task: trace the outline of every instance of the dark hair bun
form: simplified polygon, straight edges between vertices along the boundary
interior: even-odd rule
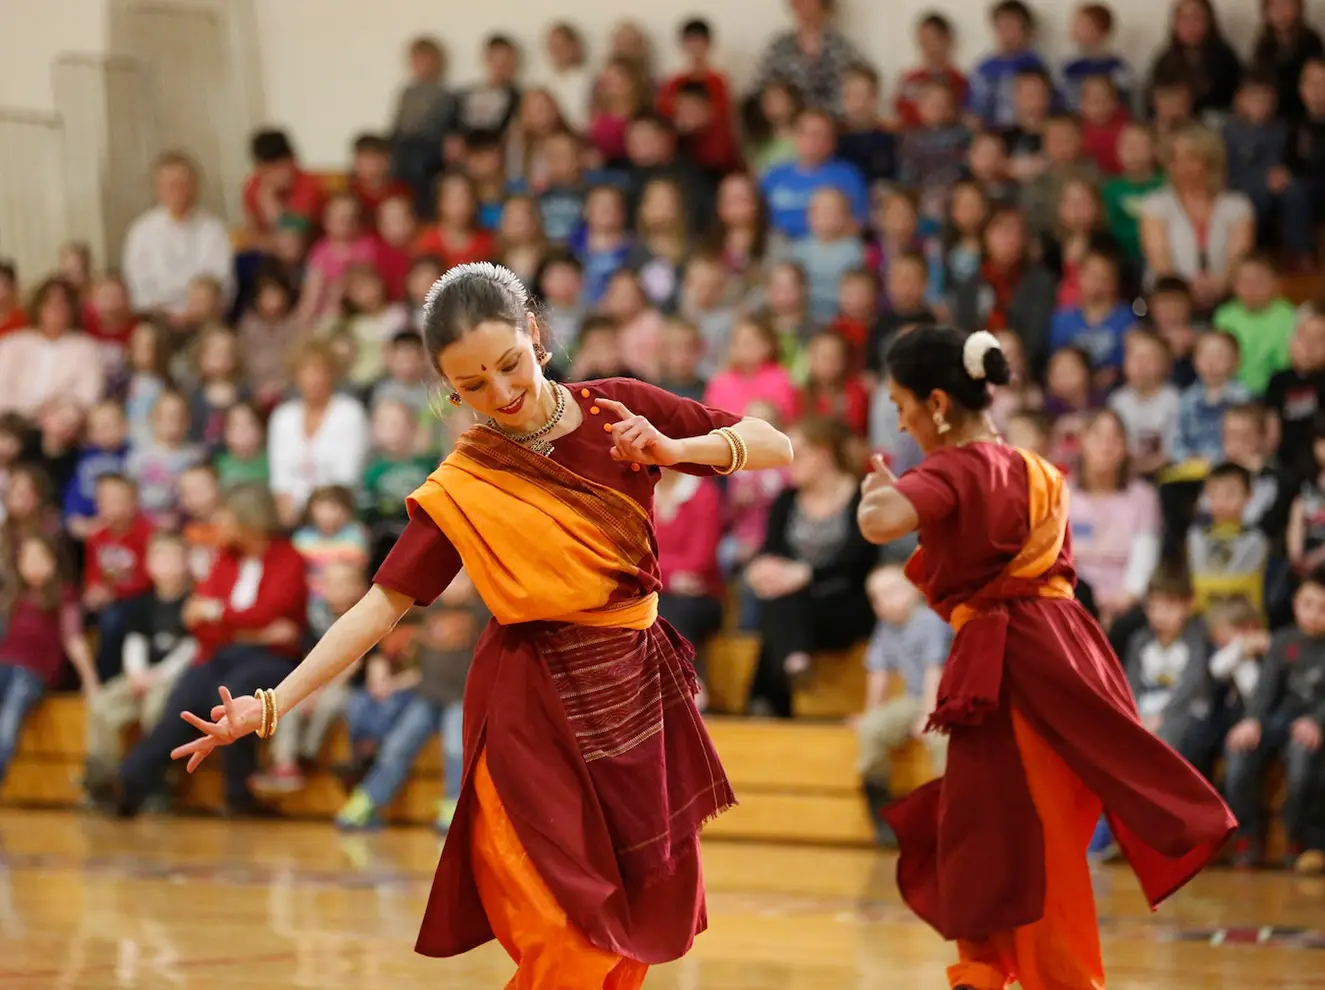
[[[985,379],[989,385],[1000,386],[1009,384],[1011,380],[1011,370],[1006,353],[999,347],[988,350],[983,357],[983,364],[985,372]]]

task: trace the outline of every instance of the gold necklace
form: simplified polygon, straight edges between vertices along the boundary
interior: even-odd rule
[[[502,426],[495,420],[489,417],[487,424],[511,441],[525,446],[533,453],[549,456],[554,449],[550,441],[544,439],[559,423],[564,415],[567,403],[566,390],[556,383],[550,383],[556,394],[554,409],[550,417],[541,427],[527,433],[513,433]]]

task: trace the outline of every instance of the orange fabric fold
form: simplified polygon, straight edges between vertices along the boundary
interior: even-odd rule
[[[1014,733],[1031,798],[1043,828],[1045,867],[1044,913],[1040,920],[982,941],[958,941],[961,961],[948,969],[949,986],[985,990],[1002,990],[1015,981],[1025,990],[1101,990],[1104,986],[1104,973],[1090,869],[1085,853],[1101,811],[1101,803],[1014,706],[1011,713]]]
[[[507,984],[507,990],[639,990],[649,967],[596,946],[574,926],[537,870],[519,838],[492,780],[485,752],[480,753],[473,773],[472,864],[479,897],[495,936],[517,965],[517,972]]]
[[[997,584],[1011,590],[1032,590],[1020,588],[1016,582],[1032,582],[1041,577],[1054,565],[1060,555],[1067,531],[1069,503],[1065,482],[1060,472],[1036,454],[1017,448],[1027,465],[1030,534],[1024,546],[1007,567],[1002,578]],[[1040,583],[1033,589],[1035,597],[1072,598],[1074,594],[1071,584],[1064,578],[1056,577]],[[957,606],[949,620],[956,633],[978,612],[979,605],[969,603]]]
[[[571,622],[585,626],[648,629],[657,617],[657,594],[613,599],[624,588],[639,588],[639,563],[650,557],[649,520],[643,508],[627,496],[584,478],[544,456],[537,455],[486,427],[475,427],[463,434],[446,460],[406,501],[411,511],[424,510],[454,544],[475,587],[497,621],[505,625],[537,621]]]

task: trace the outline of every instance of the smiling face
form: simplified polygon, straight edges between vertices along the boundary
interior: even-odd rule
[[[544,413],[539,412],[537,398],[547,381],[533,351],[539,328],[531,317],[528,332],[518,331],[512,324],[499,320],[485,320],[443,349],[438,360],[439,370],[468,406],[482,416],[492,418],[503,427],[516,431],[533,428]]]

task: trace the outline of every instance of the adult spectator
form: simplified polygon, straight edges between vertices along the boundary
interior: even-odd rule
[[[355,488],[361,479],[369,441],[369,423],[363,406],[354,398],[334,391],[339,369],[334,353],[322,343],[308,342],[298,355],[293,369],[297,395],[275,408],[269,424],[268,457],[271,468],[271,485],[283,524],[294,525],[314,489],[328,485],[342,485]]]
[[[1252,203],[1245,195],[1226,189],[1227,162],[1224,144],[1216,133],[1205,127],[1194,123],[1179,130],[1173,138],[1166,186],[1148,196],[1142,204],[1140,229],[1142,250],[1151,279],[1177,275],[1189,284],[1196,310],[1209,313],[1228,293],[1235,262],[1255,245],[1255,217]]]
[[[854,220],[862,225],[867,221],[869,212],[869,194],[865,179],[855,166],[833,158],[836,145],[836,126],[832,116],[822,110],[806,109],[799,114],[795,128],[796,160],[772,167],[760,184],[768,205],[771,227],[789,238],[796,239],[808,235],[808,208],[814,193],[823,188],[834,188],[843,193],[849,203]]]
[[[834,8],[834,0],[791,0],[791,11],[796,24],[794,29],[777,36],[765,50],[760,59],[752,91],[759,92],[770,82],[793,86],[803,97],[807,106],[821,107],[838,114],[841,110],[842,83],[847,68],[865,61],[857,48],[830,24]]]
[[[62,277],[46,279],[36,290],[28,311],[34,321],[31,327],[13,332],[0,339],[0,412],[16,412],[31,419],[58,402],[72,403],[84,412],[101,398],[105,384],[104,363],[97,342],[80,331],[81,308],[76,289]]]
[[[808,417],[789,431],[796,456],[791,467],[792,486],[781,493],[771,508],[764,547],[746,570],[747,581],[760,601],[761,656],[751,690],[754,707],[785,716],[791,714],[788,677],[806,673],[814,652],[845,649],[869,637],[875,618],[864,585],[878,558],[876,548],[863,539],[855,519],[860,496],[859,485],[850,465],[850,430],[838,420]]]
[[[229,231],[222,220],[197,206],[198,173],[194,162],[184,154],[169,151],[156,159],[153,176],[157,205],[138,217],[128,230],[123,253],[123,273],[135,311],[162,313],[174,323],[184,319],[188,286],[193,278],[206,275],[220,282],[228,299],[233,292],[233,256]]]
[[[702,650],[706,640],[721,628],[725,590],[718,560],[718,547],[722,532],[722,494],[713,481],[664,468],[655,492],[655,514],[662,586],[659,603],[660,614],[679,630],[698,650]],[[704,671],[703,664],[698,663],[701,679]]]
[[[1160,556],[1161,509],[1156,491],[1144,481],[1132,478],[1128,459],[1126,430],[1120,417],[1111,410],[1102,410],[1093,415],[1081,437],[1081,468],[1071,484],[1070,519],[1074,557],[1079,574],[1093,590],[1100,617],[1106,627],[1141,603]]]
[[[265,250],[278,223],[286,216],[298,217],[309,227],[315,228],[320,222],[325,198],[323,187],[316,178],[302,170],[289,138],[282,129],[266,129],[255,133],[249,146],[254,169],[244,183],[242,201],[246,231],[252,249]]]
[[[1226,112],[1230,109],[1241,77],[1242,67],[1237,53],[1221,33],[1215,12],[1210,0],[1177,0],[1172,9],[1169,43],[1156,58],[1151,68],[1151,87],[1153,91],[1156,80],[1179,81],[1185,82],[1192,98],[1192,112],[1199,116],[1207,111]]]
[[[177,680],[163,709],[168,714],[130,751],[121,767],[113,796],[119,814],[134,816],[146,798],[160,787],[172,750],[195,736],[195,729],[172,713],[188,711],[204,719],[219,701],[218,688],[224,684],[236,697],[278,684],[298,661],[307,608],[307,587],[303,559],[280,533],[281,527],[271,495],[262,484],[250,483],[233,487],[214,520],[221,549],[209,573],[183,607],[183,621],[198,643],[198,660]],[[225,754],[226,802],[231,814],[251,811],[254,803],[246,783],[257,767],[256,737],[240,740]]]

